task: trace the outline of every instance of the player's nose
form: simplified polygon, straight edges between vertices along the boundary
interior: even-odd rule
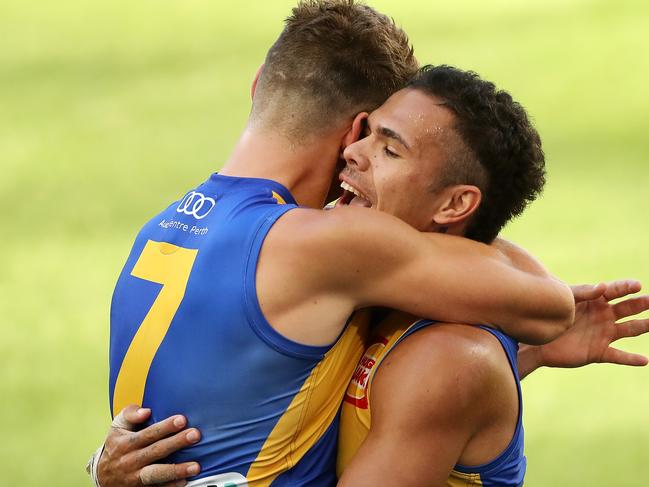
[[[358,170],[363,171],[367,169],[368,165],[368,158],[365,153],[366,139],[361,139],[351,144],[346,147],[343,153],[343,156],[348,166],[353,167]]]

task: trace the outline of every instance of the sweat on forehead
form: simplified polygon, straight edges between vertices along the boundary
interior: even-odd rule
[[[456,140],[457,134],[455,128],[455,115],[435,96],[419,90],[405,89],[396,93],[379,109],[376,117],[372,117],[374,125],[378,125],[395,132],[412,146],[411,149],[421,149],[425,150],[425,146],[431,143],[439,145]]]

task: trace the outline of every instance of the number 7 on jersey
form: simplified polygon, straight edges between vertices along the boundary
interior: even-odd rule
[[[161,284],[162,288],[136,333],[126,353],[117,378],[113,398],[113,416],[117,415],[122,409],[130,404],[142,404],[147,376],[155,355],[167,332],[184,296],[187,284],[198,250],[184,248],[168,243],[149,240],[146,244],[131,273],[135,277]]]

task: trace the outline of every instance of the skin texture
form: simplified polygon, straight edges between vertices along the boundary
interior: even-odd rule
[[[339,481],[340,486],[372,486],[377,485],[444,486],[451,470],[457,462],[467,465],[478,465],[489,461],[506,448],[515,430],[518,410],[518,398],[513,376],[505,355],[498,341],[484,330],[455,324],[440,324],[419,330],[398,344],[379,367],[371,384],[370,404],[372,415],[370,433]]]
[[[434,182],[441,179],[450,152],[464,149],[453,126],[455,118],[452,112],[441,105],[441,100],[413,89],[407,89],[396,93],[368,117],[364,132],[365,136],[345,149],[347,165],[340,175],[341,179],[364,195],[373,208],[397,217],[420,231],[433,232],[445,225],[466,219],[477,207],[480,201],[480,191],[476,187],[468,185],[456,185],[446,191],[431,191]],[[451,232],[459,236],[462,232],[462,225],[456,225]],[[454,202],[452,196],[462,199]]]
[[[477,323],[498,323],[503,330],[527,343],[546,343],[566,329],[564,309],[574,306],[571,295],[565,296],[561,285],[547,286],[553,279],[539,278],[513,268],[502,254],[486,245],[447,235],[421,233],[395,218],[377,211],[350,207],[327,212],[300,209],[291,211],[277,222],[269,233],[260,256],[257,272],[257,289],[264,315],[279,332],[293,340],[312,345],[330,344],[341,331],[340,325],[356,309],[375,305],[399,309],[421,316],[438,316],[437,320]],[[275,277],[287,268],[291,268],[291,277],[278,286]],[[516,321],[524,308],[528,318]],[[434,273],[421,273],[422,269],[435,269]]]
[[[181,486],[186,484],[185,478],[196,475],[200,472],[200,467],[195,461],[181,464],[153,464],[163,459],[173,452],[197,443],[200,439],[200,432],[194,428],[184,430],[187,425],[186,418],[180,415],[171,417],[136,432],[132,431],[149,418],[151,410],[131,405],[124,409],[114,420],[106,440],[101,462],[98,467],[98,475],[103,486],[118,485],[146,485]]]

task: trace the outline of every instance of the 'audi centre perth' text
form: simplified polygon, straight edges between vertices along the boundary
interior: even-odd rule
[[[163,228],[168,229],[175,229],[190,233],[191,234],[202,236],[207,234],[209,230],[208,227],[199,227],[195,225],[191,226],[179,221],[175,220],[169,220],[163,219],[158,225]]]

